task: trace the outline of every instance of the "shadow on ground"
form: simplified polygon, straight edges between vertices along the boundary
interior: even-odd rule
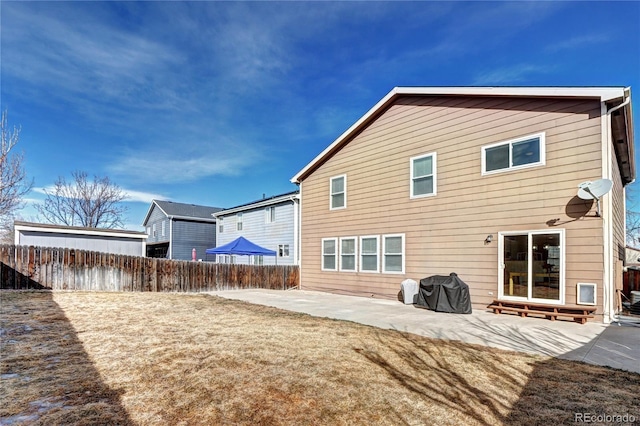
[[[0,425],[42,425],[63,424],[92,425],[96,424],[127,425],[132,423],[127,413],[120,403],[121,392],[106,386],[86,353],[78,336],[62,310],[54,301],[51,293],[46,291],[18,291],[2,290],[0,294],[0,331],[2,359],[0,363],[0,379],[2,383],[0,390]]]
[[[640,375],[626,371],[540,355],[523,356],[515,352],[492,349],[452,340],[449,346],[439,345],[428,339],[408,333],[400,332],[405,338],[401,341],[390,339],[382,331],[377,334],[380,344],[389,350],[384,352],[358,351],[370,361],[386,371],[394,380],[416,395],[417,399],[428,400],[451,412],[467,416],[479,424],[490,425],[496,424],[527,425],[574,424],[579,416],[592,416],[590,424],[640,424]],[[581,356],[594,345],[594,341],[582,344],[568,336],[542,328],[537,339],[516,329],[474,320],[469,322],[469,328],[477,327],[477,336],[494,336],[484,344],[500,343],[501,339],[507,340],[519,350],[528,352],[549,353],[554,346],[567,350],[566,357]],[[461,371],[460,365],[474,365],[473,370]],[[522,362],[514,361],[516,356],[524,358]],[[401,413],[395,413],[404,423]],[[466,333],[474,331],[467,328]]]

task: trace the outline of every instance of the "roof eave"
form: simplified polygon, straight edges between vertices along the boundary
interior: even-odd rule
[[[593,98],[603,102],[624,97],[626,88],[622,87],[394,87],[391,91],[369,110],[355,123],[344,132],[332,143],[293,177],[289,180],[295,184],[299,184],[314,170],[347,142],[351,136],[361,130],[374,119],[399,96],[413,95],[438,96],[501,96],[529,97],[586,98]]]
[[[299,193],[289,193],[280,196],[258,201],[254,203],[247,204],[235,207],[228,209],[222,210],[213,214],[214,217],[218,217],[236,213],[260,208],[275,204],[277,204],[291,200],[293,198],[300,199]]]

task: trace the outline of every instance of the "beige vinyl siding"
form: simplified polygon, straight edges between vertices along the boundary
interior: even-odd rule
[[[625,254],[626,237],[625,222],[625,204],[624,199],[625,195],[625,191],[622,184],[622,179],[618,165],[615,150],[612,145],[611,149],[612,155],[612,165],[611,163],[613,187],[611,193],[613,210],[612,215],[613,234],[612,249],[611,255],[614,275],[614,288],[622,290],[623,284],[623,270]],[[617,293],[615,296],[617,302]]]
[[[498,295],[498,252],[497,235],[498,231],[566,230],[566,303],[575,303],[575,284],[580,281],[597,283],[601,294],[603,260],[601,219],[594,217],[595,204],[586,218],[578,218],[570,211],[584,209],[584,202],[575,199],[578,183],[602,176],[601,165],[600,105],[598,101],[566,100],[441,97],[405,97],[400,99],[303,181],[304,199],[302,203],[302,288],[393,298],[397,296],[401,281],[406,278],[419,279],[430,275],[456,273],[470,285],[472,300],[476,308],[485,305]],[[405,233],[405,274],[340,273],[320,271],[321,238]],[[481,176],[481,150],[483,146],[544,131],[546,140],[546,165],[520,170]],[[410,200],[410,157],[437,152],[437,196]],[[343,174],[347,176],[347,209],[329,212],[328,178]],[[485,245],[484,240],[489,233],[494,236],[494,243]],[[559,219],[556,227],[548,224],[554,219]]]

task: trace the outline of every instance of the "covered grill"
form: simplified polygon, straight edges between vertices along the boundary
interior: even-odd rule
[[[472,309],[471,304],[468,285],[458,277],[456,273],[452,273],[448,276],[441,276],[437,275],[421,279],[418,294],[416,306],[440,312],[468,314],[472,313]]]

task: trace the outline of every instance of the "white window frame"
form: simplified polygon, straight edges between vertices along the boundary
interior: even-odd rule
[[[545,132],[533,134],[484,146],[481,149],[481,165],[482,163],[481,175],[489,175],[511,171],[535,167],[544,166],[546,163],[546,149]],[[512,150],[513,144],[528,140],[538,138],[539,142],[540,159],[537,162],[516,166],[511,165],[513,160],[512,157]],[[510,166],[506,168],[489,171],[486,170],[486,149],[497,147],[503,145],[509,145],[509,160]]]
[[[566,281],[566,234],[564,229],[558,229],[550,230],[533,230],[511,231],[498,232],[498,298],[503,300],[526,301],[537,303],[560,305],[565,305]],[[504,294],[504,275],[505,265],[503,261],[504,257],[504,237],[512,235],[524,235],[528,235],[527,259],[532,259],[532,246],[531,241],[533,235],[546,234],[559,234],[560,238],[560,265],[559,288],[559,300],[534,298],[531,296],[532,286],[528,284],[528,291],[529,295],[526,297],[510,296]],[[528,277],[532,277],[532,262],[528,262]]]
[[[338,238],[323,238],[321,241],[321,271],[337,271],[338,265],[338,258],[337,258],[339,250],[338,242]],[[335,250],[333,254],[335,268],[331,269],[324,268],[324,259],[325,255],[324,249],[324,245],[325,241],[333,241],[334,243]]]
[[[154,238],[158,237],[157,236],[157,227],[155,222],[154,224],[152,224],[153,239]]]
[[[358,272],[358,238],[354,236],[352,237],[343,237],[339,238],[339,245],[338,249],[339,253],[339,270],[342,272]],[[343,261],[342,257],[345,255],[342,251],[342,242],[346,240],[352,240],[354,243],[354,254],[345,254],[353,257],[354,265],[353,269],[345,269],[343,266]]]
[[[146,227],[146,232],[149,237],[151,234],[151,227],[149,226]]]
[[[363,273],[380,273],[380,237],[377,235],[370,235],[368,236],[361,236],[359,241],[360,252],[359,267],[360,265],[359,271]],[[364,263],[363,258],[365,256],[371,256],[371,253],[364,253],[363,248],[363,239],[375,239],[376,243],[376,254],[375,252],[376,260],[376,270],[364,270],[363,267]]]
[[[290,257],[290,255],[289,244],[279,244],[278,247],[278,257],[286,258]],[[284,250],[286,246],[286,255],[284,255]]]
[[[166,236],[166,222],[164,219],[161,224],[161,236],[164,237]]]
[[[381,256],[382,268],[382,272],[388,274],[404,274],[405,272],[406,253],[405,252],[405,234],[386,234],[382,236],[382,251]],[[402,250],[400,254],[402,257],[402,264],[401,271],[388,271],[386,267],[386,255],[397,255],[397,253],[387,253],[386,248],[386,239],[392,237],[401,237]]]
[[[253,265],[264,265],[264,256],[262,255],[254,255],[253,258]]]
[[[412,157],[410,159],[410,174],[409,178],[410,184],[410,198],[413,199],[421,198],[430,197],[437,195],[437,156],[436,152],[430,153]],[[432,171],[431,175],[427,175],[416,177],[414,175],[414,161],[427,157],[432,157]],[[428,177],[433,176],[433,190],[431,193],[414,195],[414,179]]]
[[[224,233],[224,222],[222,217],[220,217],[217,219],[218,225],[218,233]]]
[[[347,174],[342,175],[334,176],[330,178],[329,187],[329,200],[330,210],[337,210],[346,209],[347,205]],[[342,178],[344,183],[343,186],[344,202],[343,206],[337,207],[333,207],[333,196],[341,193],[333,193],[333,180]]]
[[[576,303],[579,305],[590,305],[595,306],[597,303],[597,283],[591,283],[579,282],[576,286]],[[588,287],[593,288],[593,302],[587,301],[581,299],[581,288]]]
[[[236,216],[236,230],[238,231],[242,231],[243,229],[243,214],[241,213],[237,213]]]
[[[276,221],[275,208],[276,207],[271,206],[265,208],[265,223],[273,223]]]

